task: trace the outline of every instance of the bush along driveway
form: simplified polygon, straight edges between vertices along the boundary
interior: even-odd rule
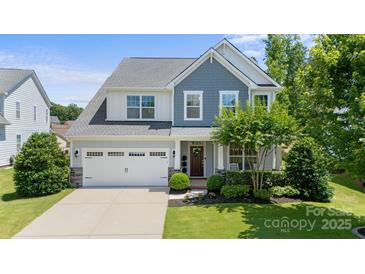
[[[18,232],[37,217],[54,205],[54,204],[74,190],[71,189],[66,189],[56,194],[32,198],[24,198],[19,196],[15,191],[13,179],[13,168],[8,169],[2,168],[0,170],[0,238],[10,238]]]
[[[356,238],[351,231],[353,227],[365,225],[365,192],[357,186],[347,176],[333,176],[330,184],[334,189],[334,197],[330,203],[306,202],[275,204],[233,203],[225,203],[208,205],[168,208],[165,224],[164,238],[280,238]]]

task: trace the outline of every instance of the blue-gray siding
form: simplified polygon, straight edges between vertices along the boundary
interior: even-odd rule
[[[213,58],[213,62],[211,64],[209,59],[207,60],[175,87],[174,100],[174,126],[211,126],[215,116],[219,114],[219,90],[239,90],[239,101],[243,107],[248,99],[248,87],[230,72],[222,65]],[[203,90],[203,121],[184,121],[184,90]]]

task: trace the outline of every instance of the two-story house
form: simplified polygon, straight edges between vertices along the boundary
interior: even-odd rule
[[[21,148],[23,143],[27,141],[28,137],[35,132],[49,132],[50,128],[49,113],[50,105],[50,101],[36,74],[33,70],[11,69],[0,69],[0,166],[8,165],[11,157],[15,156]]]
[[[71,144],[71,178],[74,185],[93,186],[166,186],[170,175],[177,170],[185,172],[192,178],[205,178],[213,174],[218,170],[229,169],[248,169],[247,157],[255,157],[246,153],[244,149],[233,144],[227,147],[214,144],[211,140],[212,123],[222,107],[233,109],[238,102],[245,108],[247,101],[254,102],[256,97],[266,104],[269,109],[281,87],[260,68],[257,63],[246,56],[227,40],[223,40],[197,58],[125,58],[102,86],[67,134]],[[271,154],[265,165],[265,169],[279,169],[281,164],[280,150]]]

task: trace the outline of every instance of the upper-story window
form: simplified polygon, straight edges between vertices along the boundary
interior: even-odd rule
[[[270,106],[269,104],[270,100],[269,94],[258,93],[260,94],[255,94],[254,97],[254,105],[257,101],[258,102],[262,105],[266,107],[267,110],[269,110]]]
[[[202,113],[203,97],[203,91],[184,91],[184,120],[202,120],[203,112]]]
[[[147,119],[147,120],[156,118],[155,117],[155,96],[148,96],[131,95],[127,96],[127,119],[133,119],[131,120],[140,119]]]
[[[37,108],[35,105],[33,108],[33,120],[36,121],[37,119]]]
[[[221,91],[219,92],[220,96],[220,109],[224,108],[225,109],[235,112],[235,108],[237,103],[238,103],[238,97],[239,91]]]
[[[20,102],[16,102],[16,119],[20,119]]]

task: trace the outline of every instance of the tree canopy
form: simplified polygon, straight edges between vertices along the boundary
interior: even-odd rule
[[[65,121],[72,120],[76,120],[81,113],[83,109],[75,104],[69,104],[68,106],[60,105],[62,104],[57,104],[52,102],[50,110],[50,115],[58,117],[61,123],[64,123]]]

